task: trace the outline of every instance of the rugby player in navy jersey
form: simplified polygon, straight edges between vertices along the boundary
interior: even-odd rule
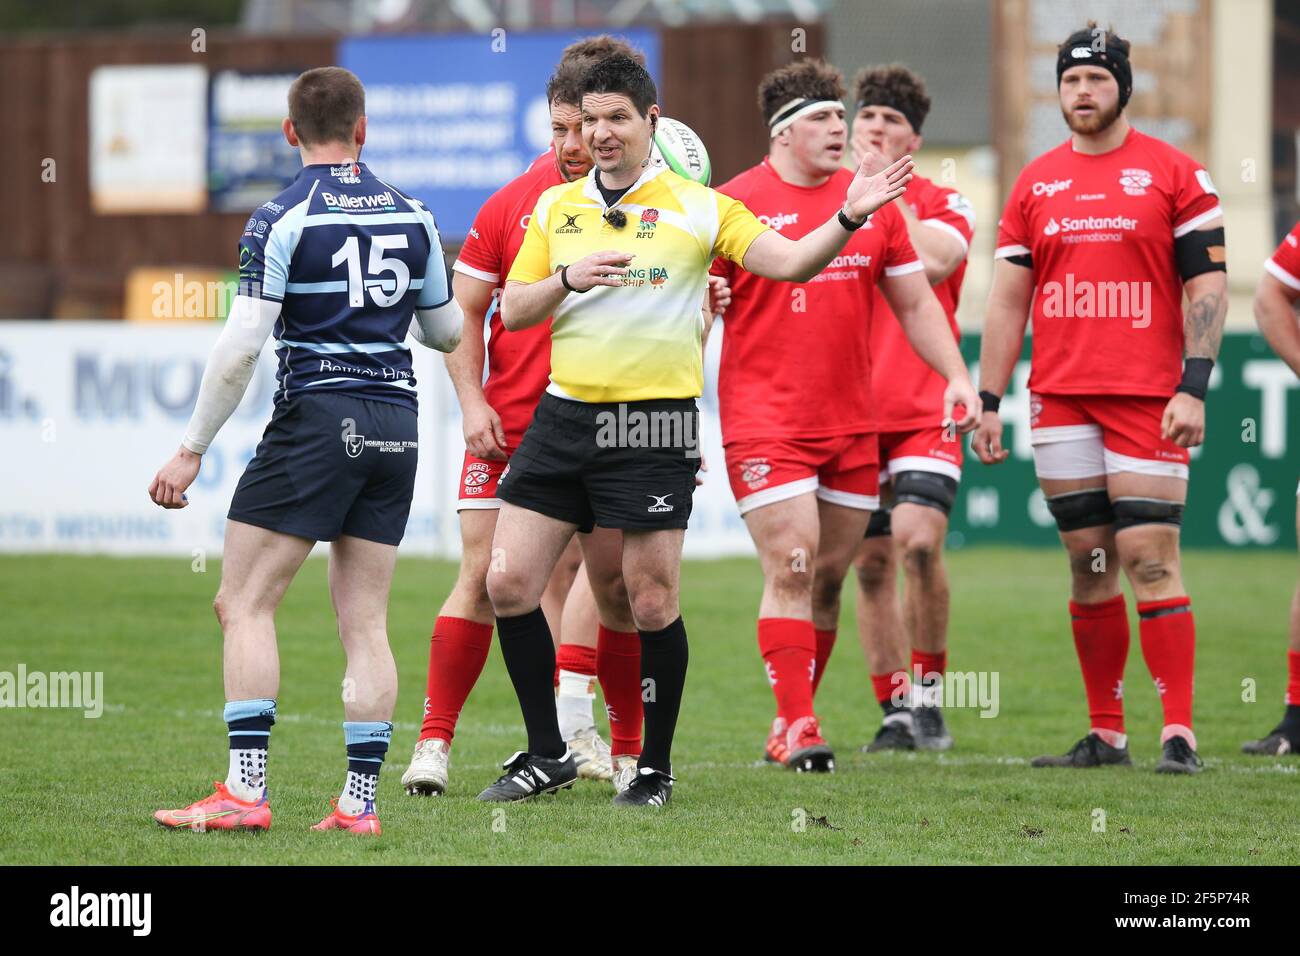
[[[348,765],[345,785],[330,814],[313,828],[376,836],[381,830],[373,805],[378,776],[390,739],[398,679],[386,632],[386,613],[393,568],[410,510],[417,463],[417,401],[407,331],[427,347],[450,353],[460,340],[464,319],[451,294],[439,236],[431,212],[358,162],[366,136],[363,87],[352,72],[328,66],[303,73],[290,88],[284,134],[300,150],[304,168],[292,184],[250,217],[239,245],[239,294],[206,366],[195,409],[179,450],[157,473],[148,493],[163,508],[183,508],[204,453],[243,395],[268,335],[275,333],[278,368],[274,414],[233,496],[226,524],[221,583],[214,605],[224,638],[225,717],[229,738],[229,773],[213,794],[181,809],[156,811],[155,820],[169,828],[263,830],[271,825],[266,769],[269,734],[275,719],[280,674],[273,614],[285,591],[316,541],[330,541],[329,587],[347,663],[343,723]]]

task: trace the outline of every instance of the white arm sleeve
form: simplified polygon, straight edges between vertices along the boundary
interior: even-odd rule
[[[201,382],[195,408],[182,442],[183,447],[197,454],[203,454],[240,402],[252,377],[259,355],[281,311],[282,303],[239,295],[235,299],[226,323],[209,357]]]
[[[464,326],[464,315],[455,299],[451,298],[444,304],[435,308],[416,308],[409,332],[421,344],[429,348],[448,353],[454,351],[461,340]]]

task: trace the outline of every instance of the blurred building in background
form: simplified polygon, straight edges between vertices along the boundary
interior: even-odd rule
[[[527,81],[541,85],[543,61],[512,53],[530,47],[531,37],[626,31],[652,38],[664,109],[703,133],[720,182],[761,156],[766,140],[753,95],[763,72],[799,56],[824,54],[850,77],[866,63],[904,62],[926,77],[934,102],[919,163],[923,172],[968,194],[981,220],[960,316],[963,327],[976,328],[991,268],[991,246],[1001,200],[1024,162],[1065,137],[1054,93],[1053,52],[1059,40],[1089,17],[1114,26],[1134,42],[1135,94],[1129,110],[1133,123],[1205,160],[1226,202],[1234,294],[1245,296],[1271,246],[1300,215],[1296,158],[1300,113],[1300,0],[1093,0],[445,0],[203,0],[179,15],[165,3],[142,1],[80,7],[59,33],[58,11],[11,11],[0,50],[0,102],[17,132],[11,171],[0,186],[16,227],[0,238],[0,317],[111,318],[123,317],[157,277],[185,269],[225,270],[244,215],[294,173],[297,160],[277,132],[288,82],[300,69],[340,62],[365,45],[365,58],[407,103],[372,95],[371,113],[387,104],[400,111],[374,125],[373,164],[399,136],[406,169],[419,157],[451,156],[443,130],[481,141],[473,163],[461,167],[468,188],[454,205],[467,208],[491,191],[484,177],[505,181],[540,138],[500,136],[499,117],[481,112],[498,71],[517,85],[496,105],[510,112]],[[433,105],[423,141],[398,127],[413,92],[453,97],[459,85],[475,88],[479,103]],[[1249,309],[1234,307],[1230,322],[1249,322]],[[498,35],[506,51],[485,57]],[[438,192],[445,204],[456,186]]]

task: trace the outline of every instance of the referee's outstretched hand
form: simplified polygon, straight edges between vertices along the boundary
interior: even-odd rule
[[[567,275],[570,286],[580,291],[586,291],[597,286],[622,287],[625,279],[629,272],[628,266],[635,254],[611,250],[604,250],[589,255],[568,266]]]
[[[149,488],[149,495],[155,504],[168,509],[185,508],[189,503],[184,493],[197,477],[201,463],[201,457],[182,446],[171,459],[158,471]]]
[[[914,166],[911,155],[906,155],[891,164],[886,165],[883,155],[875,152],[869,152],[864,155],[846,192],[846,213],[856,221],[861,221],[880,208],[904,194]]]

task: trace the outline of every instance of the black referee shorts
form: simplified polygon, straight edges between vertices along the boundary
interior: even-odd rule
[[[237,485],[227,518],[315,541],[332,541],[343,535],[397,546],[404,534],[412,501],[417,465],[417,414],[407,406],[327,392],[293,397],[278,404],[253,457]]]
[[[580,531],[590,532],[595,524],[611,529],[644,530],[686,528],[690,514],[699,460],[699,413],[694,399],[673,399],[618,403],[589,403],[562,399],[547,393],[542,396],[531,423],[500,480],[497,496],[509,503],[578,526]]]

